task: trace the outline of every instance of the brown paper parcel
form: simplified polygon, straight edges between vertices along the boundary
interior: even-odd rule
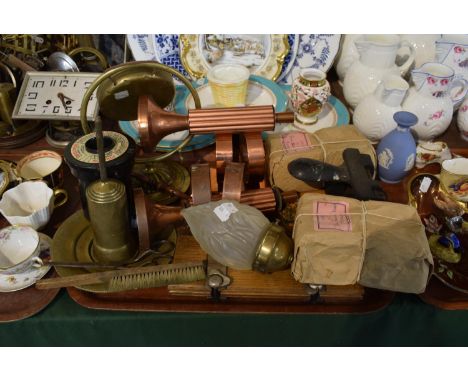
[[[415,209],[411,206],[395,203],[371,201],[363,202],[350,198],[310,193],[303,195],[299,201],[293,235],[295,246],[295,256],[292,266],[292,273],[295,279],[302,283],[333,285],[346,285],[358,282],[364,286],[381,289],[411,293],[423,293],[433,269],[433,261],[423,226]]]
[[[294,131],[282,133],[269,134],[266,143],[269,176],[270,184],[278,187],[284,191],[295,191],[304,192],[313,190],[315,189],[302,181],[293,177],[288,170],[288,164],[292,161],[298,158],[308,158],[323,161],[330,164],[338,166],[343,164],[342,152],[347,148],[356,148],[363,154],[369,154],[376,167],[376,153],[370,141],[364,136],[352,125],[325,128],[313,133]]]

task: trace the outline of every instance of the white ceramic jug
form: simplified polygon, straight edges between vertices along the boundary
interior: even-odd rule
[[[355,61],[346,73],[343,85],[344,96],[349,105],[354,109],[364,97],[374,92],[383,77],[388,74],[394,74],[402,76],[407,72],[414,61],[414,55],[413,48],[406,42],[400,43],[400,38],[396,35],[363,35],[354,42],[359,52],[360,56],[359,60]],[[395,63],[398,50],[403,46],[409,51],[408,56],[405,62],[398,67]]]
[[[432,62],[435,60],[436,50],[436,41],[441,38],[441,34],[406,34],[401,36],[401,41],[407,41],[414,49],[414,53],[415,57],[414,66],[417,68],[427,62]]]
[[[336,61],[335,67],[339,80],[340,85],[343,85],[343,81],[346,73],[352,64],[359,58],[359,54],[355,45],[354,41],[362,35],[356,34],[347,34],[342,37],[341,45]]]
[[[457,119],[457,123],[460,133],[461,138],[465,140],[466,141],[468,141],[468,98],[467,96],[458,111]]]
[[[454,70],[455,78],[462,78],[468,81],[468,35],[461,35],[442,35],[442,38],[436,42],[436,54],[435,61],[449,66]],[[457,110],[463,100],[463,96],[460,100],[458,96],[462,90],[461,87],[453,87],[451,94],[453,98],[456,98],[460,101],[454,104],[454,109]]]
[[[374,142],[378,141],[397,126],[393,116],[397,112],[402,110],[401,105],[409,87],[408,83],[398,75],[386,75],[373,93],[365,97],[357,106],[353,115],[353,123],[368,139]]]
[[[452,99],[451,95],[451,89],[455,86],[460,86],[462,89],[462,100],[467,90],[467,82],[463,79],[458,79],[454,81],[454,73],[453,69],[446,65],[438,63],[426,63],[419,68],[412,71],[412,78],[414,86],[410,88],[408,95],[403,104],[403,109],[411,112],[417,115],[418,119],[418,123],[413,128],[417,135],[419,141],[425,141],[431,140],[444,132],[448,127],[452,119],[454,107],[454,103],[458,102],[458,99]]]

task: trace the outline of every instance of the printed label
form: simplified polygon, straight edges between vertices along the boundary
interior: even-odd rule
[[[310,150],[311,144],[309,137],[306,133],[298,132],[290,132],[292,133],[285,134],[281,136],[281,140],[282,146],[284,151],[289,152],[298,152]]]
[[[129,96],[129,92],[126,90],[119,92],[114,94],[114,96],[116,100],[120,100],[128,97]]]
[[[214,208],[214,212],[217,216],[222,222],[226,222],[230,218],[231,214],[238,212],[238,209],[231,203],[224,203]]]
[[[333,231],[352,232],[352,222],[350,216],[347,214],[349,210],[349,203],[345,202],[324,202],[318,201],[314,203],[314,213],[317,215],[314,221],[314,229],[317,231]]]
[[[422,193],[426,193],[428,190],[432,182],[432,180],[428,177],[424,177],[420,185],[420,190]]]

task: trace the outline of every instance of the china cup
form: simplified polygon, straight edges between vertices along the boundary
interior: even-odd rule
[[[54,209],[64,204],[68,198],[66,191],[59,189],[54,190],[48,187],[46,183],[42,181],[28,181],[20,184],[4,193],[0,202],[0,213],[13,225],[19,224],[29,226],[36,230],[45,226],[48,222]],[[63,195],[59,201],[56,197],[60,195]]]
[[[442,161],[442,167],[440,177],[442,191],[448,194],[451,198],[464,203],[468,202],[468,158],[455,158],[453,159]]]
[[[32,227],[15,225],[0,230],[0,274],[6,275],[23,273],[32,267],[40,267],[43,263],[39,257],[40,251],[40,240],[39,235]]]
[[[240,64],[222,64],[212,67],[207,75],[208,81],[215,104],[224,107],[244,106],[247,98],[248,81],[250,74],[250,70]]]
[[[63,186],[63,165],[62,167],[63,160],[61,155],[53,151],[47,150],[40,150],[32,153],[26,156],[19,161],[17,167],[17,171],[20,177],[25,180],[43,180],[52,188],[57,188]]]

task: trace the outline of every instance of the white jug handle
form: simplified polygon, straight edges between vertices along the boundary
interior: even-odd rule
[[[460,74],[456,75],[455,75],[450,86],[449,93],[451,99],[454,106],[462,102],[466,95],[468,90],[468,84],[467,80],[465,80],[464,76]],[[452,89],[458,86],[462,87],[461,88],[461,89],[457,91],[453,96],[452,92]]]
[[[400,72],[401,76],[405,76],[406,74],[413,64],[415,59],[415,54],[414,47],[407,41],[405,40],[401,42],[401,46],[398,51],[398,52],[406,50],[408,50],[408,57],[406,61],[398,67]],[[397,54],[398,56],[402,56],[404,54],[398,53]]]

